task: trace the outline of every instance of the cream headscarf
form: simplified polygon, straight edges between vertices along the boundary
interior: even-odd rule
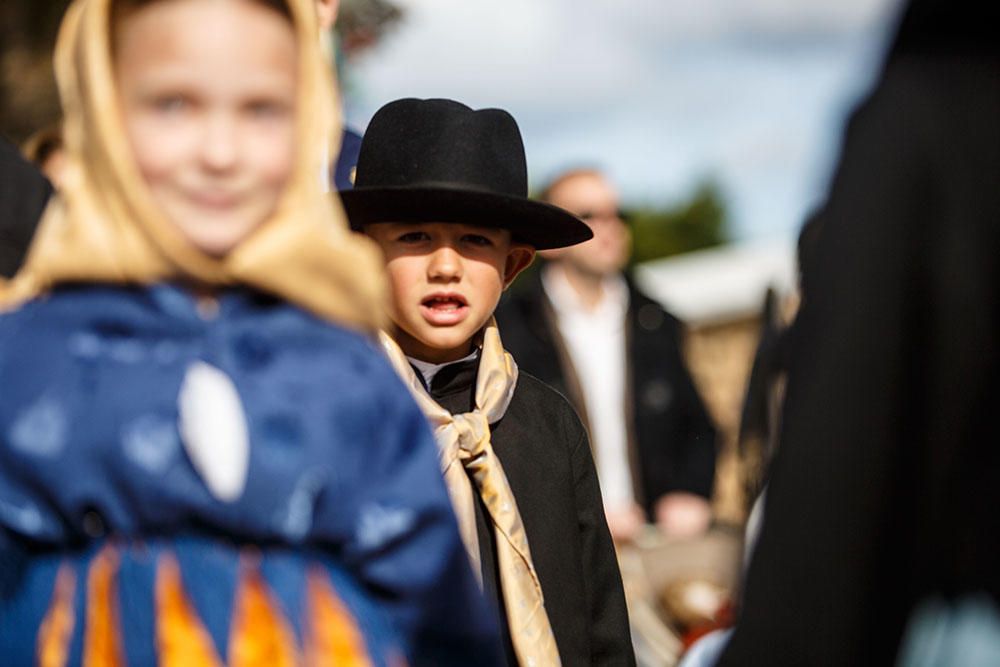
[[[225,257],[218,260],[198,250],[181,235],[156,207],[134,161],[119,109],[111,52],[111,0],[74,0],[64,19],[55,54],[56,73],[65,114],[67,177],[60,196],[49,205],[21,270],[9,283],[0,283],[0,309],[12,309],[63,282],[87,282],[148,284],[169,280],[184,280],[211,286],[242,284],[279,296],[328,320],[370,332],[384,324],[387,300],[381,257],[372,242],[350,232],[338,201],[325,192],[319,175],[325,170],[324,157],[341,130],[332,72],[321,55],[313,0],[287,0],[298,43],[297,157],[295,171],[274,215]]]

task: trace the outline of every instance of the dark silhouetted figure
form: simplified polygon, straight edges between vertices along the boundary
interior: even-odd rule
[[[0,137],[0,276],[9,278],[18,270],[32,238],[40,217],[52,192],[52,187],[38,169],[24,158],[15,146]]]
[[[793,336],[783,428],[769,483],[764,525],[749,572],[741,620],[719,665],[889,665],[897,654],[909,618],[928,600],[962,601],[978,595],[1000,609],[1000,263],[1000,63],[996,34],[984,3],[917,0],[907,9],[876,89],[851,118],[829,200],[817,218],[815,243],[803,265],[804,298]]]

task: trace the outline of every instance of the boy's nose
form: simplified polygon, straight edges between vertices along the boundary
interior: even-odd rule
[[[455,280],[461,278],[462,268],[461,257],[452,247],[444,245],[437,248],[432,252],[428,266],[428,278],[431,280]]]

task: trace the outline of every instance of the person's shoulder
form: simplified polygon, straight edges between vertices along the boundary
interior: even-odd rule
[[[505,292],[496,309],[494,315],[501,331],[501,335],[511,351],[521,354],[540,336],[547,326],[544,310],[544,302],[545,296],[536,270],[533,274],[520,277],[510,289]]]
[[[296,323],[287,330],[287,345],[312,359],[317,366],[332,363],[338,365],[338,382],[348,386],[355,382],[354,388],[360,390],[361,386],[384,385],[400,385],[398,377],[385,356],[379,348],[372,334],[349,327],[343,324],[322,319],[292,304],[282,303],[279,308],[282,312],[277,314],[267,326],[273,328],[279,337],[283,337],[281,329],[288,326],[287,322],[279,323],[286,317],[292,318]]]
[[[519,369],[515,396],[522,399],[545,404],[546,408],[550,407],[562,411],[567,410],[575,413],[568,399],[548,384],[529,373]]]
[[[519,371],[517,383],[508,413],[512,412],[529,421],[547,424],[565,434],[572,436],[582,435],[585,431],[582,421],[569,400],[558,391],[538,378],[523,371]]]
[[[518,277],[515,281],[504,293],[497,310],[501,310],[506,307],[515,306],[521,308],[539,303],[545,297],[541,277],[542,268],[530,267],[525,273]]]
[[[353,152],[357,152],[360,148],[363,138],[361,134],[354,129],[346,125],[344,125],[342,129],[342,142],[341,146],[342,150],[345,148]]]
[[[65,332],[74,320],[82,320],[99,313],[106,313],[120,307],[127,307],[137,301],[134,291],[129,289],[98,286],[82,286],[70,285],[58,288],[28,301],[0,314],[0,330],[9,336],[18,334],[53,333]]]
[[[353,188],[354,174],[359,157],[362,140],[362,136],[345,125],[342,130],[340,148],[334,167],[333,181],[338,190],[347,190]]]
[[[85,333],[88,324],[107,315],[116,302],[102,290],[61,288],[40,297],[30,300],[0,315],[0,375],[14,388],[43,376],[61,377],[67,381],[76,366],[72,360],[85,355],[92,349],[91,340]]]

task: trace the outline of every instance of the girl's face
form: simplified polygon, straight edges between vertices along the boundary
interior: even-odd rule
[[[273,214],[294,168],[298,53],[293,25],[277,11],[252,0],[159,0],[126,14],[117,24],[115,62],[117,87],[126,130],[138,167],[162,213],[190,242],[206,253],[219,258],[230,251]]]

